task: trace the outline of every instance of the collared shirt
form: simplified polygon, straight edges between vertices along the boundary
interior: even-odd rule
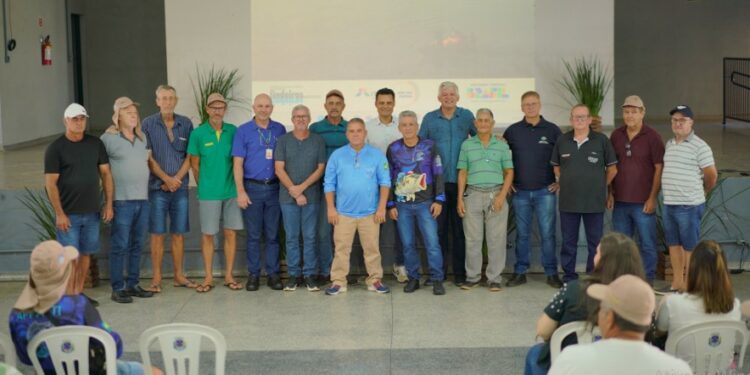
[[[703,186],[703,169],[715,165],[711,147],[693,132],[683,141],[677,144],[674,138],[670,139],[666,144],[664,158],[664,168],[662,176],[662,189],[664,197],[664,204],[677,205],[698,205],[705,202],[705,198]]]
[[[368,143],[385,154],[387,151],[390,144],[395,141],[402,138],[402,136],[398,128],[398,123],[397,119],[394,115],[391,122],[387,124],[381,123],[380,118],[377,117],[366,122],[367,136],[367,143]]]
[[[146,142],[135,135],[132,142],[126,138],[121,132],[113,133],[107,131],[100,137],[106,148],[110,163],[114,184],[114,200],[144,200],[148,199],[148,184],[149,178],[148,157],[149,153]]]
[[[152,157],[163,171],[170,176],[175,176],[187,157],[186,151],[190,135],[193,129],[193,125],[190,119],[182,115],[174,114],[174,124],[172,128],[173,138],[171,142],[168,135],[168,130],[162,119],[161,113],[158,112],[143,119],[142,124],[142,130],[146,136],[147,146],[152,152]],[[154,174],[150,174],[149,179],[149,190],[160,190],[163,181]],[[180,190],[188,189],[188,172],[182,179]]]
[[[650,195],[654,178],[655,166],[664,162],[664,144],[660,135],[653,129],[643,124],[640,131],[630,140],[627,133],[627,126],[621,126],[612,132],[610,139],[618,159],[618,172],[613,182],[614,197],[616,202],[643,203],[647,201]]]
[[[446,200],[444,191],[443,172],[442,163],[437,149],[432,140],[420,138],[415,146],[411,147],[407,146],[402,139],[393,142],[388,148],[386,155],[389,163],[392,185],[388,206],[392,207],[397,202],[403,202],[416,203],[433,200],[443,204]]]
[[[243,175],[245,179],[266,180],[276,179],[273,153],[277,143],[278,138],[286,133],[286,128],[281,123],[271,120],[265,129],[258,126],[254,119],[239,127],[234,137],[232,149],[232,156],[243,158]]]
[[[563,212],[588,213],[597,213],[604,212],[606,208],[607,185],[606,180],[606,167],[617,163],[616,155],[606,135],[595,131],[589,131],[587,140],[579,144],[574,137],[574,131],[572,130],[560,136],[552,152],[551,163],[560,167],[559,210]]]
[[[471,111],[461,107],[457,107],[452,118],[450,119],[445,118],[440,108],[431,112],[427,113],[423,119],[419,132],[419,137],[434,140],[437,146],[444,166],[444,174],[446,182],[454,183],[457,182],[457,165],[462,142],[470,135],[476,135],[476,129],[474,123],[474,116]]]
[[[384,154],[372,146],[365,144],[361,150],[356,152],[349,144],[333,152],[328,161],[326,168],[324,182],[324,192],[335,192],[336,209],[339,213],[349,217],[359,218],[371,215],[376,212],[380,194],[380,187],[391,187],[388,162]]]
[[[200,157],[200,166],[198,186],[198,200],[222,200],[237,197],[233,174],[233,163],[231,154],[234,135],[237,129],[234,124],[222,123],[221,137],[217,138],[217,133],[207,121],[193,131],[189,140],[187,152],[191,155]]]
[[[505,131],[503,136],[507,142],[512,152],[515,169],[513,184],[517,189],[526,190],[535,190],[544,188],[555,182],[553,169],[549,162],[555,144],[562,133],[557,125],[546,120],[540,116],[540,122],[533,126],[524,119],[508,127]]]
[[[349,143],[346,137],[346,129],[348,122],[342,118],[341,122],[336,125],[333,124],[328,121],[327,115],[324,119],[310,125],[309,130],[323,137],[326,147],[327,158],[329,158],[333,151]]]
[[[283,161],[285,171],[294,185],[298,185],[305,181],[312,174],[313,174],[320,164],[325,165],[326,161],[325,144],[321,136],[313,133],[309,133],[308,137],[303,140],[296,138],[294,133],[290,132],[280,137],[277,143],[274,156],[275,161]],[[308,202],[318,204],[320,200],[320,184],[316,182],[310,186],[303,192]],[[282,204],[294,204],[295,200],[290,195],[285,185],[281,184],[279,194],[279,202]]]
[[[461,146],[457,169],[467,170],[467,184],[472,186],[483,187],[491,187],[504,183],[504,170],[513,168],[512,154],[508,145],[504,142],[498,140],[491,134],[489,142],[485,148],[478,136],[465,140]]]

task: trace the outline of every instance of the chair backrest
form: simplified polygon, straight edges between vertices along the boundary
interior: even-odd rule
[[[743,321],[714,321],[693,324],[669,334],[664,351],[678,357],[677,348],[681,342],[692,342],[694,346],[694,363],[691,363],[693,372],[697,374],[713,373],[725,373],[733,358],[735,346],[739,344],[741,348],[739,358],[738,369],[742,368],[748,340],[748,330]]]
[[[151,327],[142,333],[139,340],[139,346],[143,363],[147,375],[151,373],[151,364],[149,350],[151,343],[158,339],[164,364],[164,372],[168,375],[198,375],[202,338],[206,337],[213,343],[215,350],[215,375],[224,375],[227,347],[225,338],[218,330],[202,325],[186,323],[172,323]]]
[[[593,330],[587,329],[587,323],[583,321],[579,321],[575,322],[570,322],[559,327],[554,331],[550,341],[550,358],[552,363],[560,353],[562,349],[562,343],[565,338],[574,333],[576,334],[578,344],[586,344],[601,339],[601,335],[598,327],[593,327]]]
[[[16,367],[16,354],[14,345],[10,337],[4,333],[0,333],[0,349],[2,349],[4,356],[4,363],[12,367]]]
[[[27,351],[37,374],[44,373],[40,361],[37,357],[37,349],[41,344],[45,344],[51,360],[57,374],[66,374],[66,367],[69,375],[75,374],[76,362],[79,375],[89,374],[89,343],[92,338],[100,342],[104,346],[107,375],[117,375],[116,360],[117,351],[116,344],[112,336],[103,329],[86,326],[75,326],[59,326],[43,330],[34,336],[27,346]]]

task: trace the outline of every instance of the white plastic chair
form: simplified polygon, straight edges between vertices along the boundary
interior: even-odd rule
[[[586,344],[601,339],[601,334],[598,327],[593,327],[593,330],[587,329],[587,323],[583,321],[578,321],[565,324],[559,327],[554,331],[550,341],[550,357],[552,363],[559,356],[562,349],[562,343],[565,338],[574,333],[576,334],[578,344]]]
[[[12,367],[16,367],[16,354],[14,345],[10,337],[4,333],[0,333],[0,347],[3,351],[4,355],[4,363]]]
[[[158,339],[164,364],[164,372],[168,375],[198,375],[202,338],[206,337],[213,343],[215,351],[215,375],[224,375],[227,347],[225,338],[219,331],[213,328],[197,324],[183,323],[172,323],[151,327],[142,333],[139,340],[139,346],[144,367],[147,375],[151,375],[151,365],[149,349],[152,342]]]
[[[89,343],[92,338],[102,343],[105,351],[106,375],[117,375],[116,360],[117,351],[116,344],[112,336],[105,330],[98,328],[86,326],[60,326],[43,330],[34,336],[27,346],[27,351],[37,374],[44,373],[40,362],[36,355],[37,349],[43,342],[47,348],[57,374],[66,374],[65,369],[67,367],[67,374],[75,374],[75,363],[78,362],[78,375],[89,374]]]
[[[673,333],[669,334],[664,351],[677,357],[677,345],[684,341],[694,342],[694,363],[690,363],[695,374],[704,374],[725,373],[731,363],[736,345],[741,345],[739,356],[738,370],[742,368],[748,341],[748,332],[744,322],[738,321],[715,321],[694,324],[680,329]]]

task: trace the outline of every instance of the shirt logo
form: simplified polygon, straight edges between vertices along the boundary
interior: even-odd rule
[[[538,142],[540,144],[549,144],[548,140],[546,136],[542,136]]]
[[[593,164],[598,162],[599,158],[590,156],[589,155],[588,160],[589,162]]]
[[[206,147],[210,147],[214,146],[214,142],[208,142],[203,145]]]
[[[566,154],[561,154],[562,159],[563,158],[567,158],[571,156],[572,155],[568,153]]]

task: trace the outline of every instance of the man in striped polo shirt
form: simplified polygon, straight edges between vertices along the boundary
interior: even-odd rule
[[[494,124],[494,116],[490,109],[483,108],[478,110],[474,123],[477,130],[477,136],[465,140],[461,146],[457,165],[458,173],[458,185],[457,208],[458,214],[463,220],[466,254],[465,266],[466,272],[466,281],[461,284],[462,289],[468,290],[479,285],[483,260],[482,254],[483,238],[487,235],[488,255],[488,265],[486,271],[487,283],[491,291],[500,291],[502,280],[501,274],[505,266],[506,256],[507,222],[509,209],[505,200],[512,185],[514,176],[512,156],[509,146],[491,135]]]
[[[705,206],[706,194],[715,186],[718,176],[711,149],[708,144],[696,135],[693,130],[693,111],[687,105],[678,105],[670,111],[672,130],[675,136],[666,143],[664,159],[664,169],[662,177],[662,188],[664,199],[663,222],[666,242],[669,248],[670,258],[674,274],[670,291],[682,291],[686,289],[687,272],[691,251],[700,239],[700,223]]]

